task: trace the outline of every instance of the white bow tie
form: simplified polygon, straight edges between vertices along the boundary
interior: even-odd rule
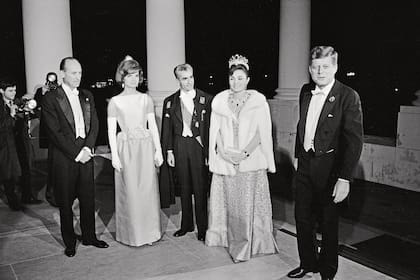
[[[312,95],[323,94],[325,93],[321,90],[311,90]]]

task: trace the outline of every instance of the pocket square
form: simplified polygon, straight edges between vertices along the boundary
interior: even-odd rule
[[[329,149],[331,150],[326,151],[326,153],[330,153],[334,151],[334,149]]]
[[[326,117],[331,118],[334,116],[332,114],[327,114],[329,115]]]

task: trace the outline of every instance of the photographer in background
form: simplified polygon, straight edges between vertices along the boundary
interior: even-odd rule
[[[15,141],[15,132],[14,128],[15,124],[15,120],[18,108],[14,101],[16,93],[16,83],[2,79],[0,82],[0,91],[1,95],[0,102],[0,183],[3,184],[9,207],[12,210],[17,211],[22,209],[21,205],[16,194],[16,182],[21,173],[21,168],[19,162]]]
[[[58,80],[56,72],[49,72],[46,76],[46,80],[45,84],[37,89],[35,93],[35,99],[37,103],[36,114],[40,117],[39,132],[39,146],[41,149],[45,149],[49,147],[49,142],[47,136],[45,127],[45,123],[42,119],[42,106],[41,108],[42,101],[45,95],[54,90],[58,87]],[[51,174],[51,156],[49,151],[48,156],[48,163],[47,170],[48,174],[47,185],[45,195],[46,199],[51,206],[57,207],[54,194],[54,183]]]
[[[20,183],[22,195],[21,202],[25,204],[39,204],[43,202],[34,196],[32,189],[32,182],[31,173],[34,154],[33,147],[31,141],[32,136],[30,132],[31,120],[38,117],[34,110],[38,104],[36,102],[33,98],[32,100],[28,94],[21,97],[14,98],[14,103],[18,109],[16,114],[15,131],[15,138],[18,157],[22,172]]]

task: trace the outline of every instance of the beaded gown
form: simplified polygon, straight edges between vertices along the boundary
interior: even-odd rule
[[[152,99],[147,94],[134,94],[132,95],[121,95],[113,97],[110,101],[108,108],[108,117],[117,117],[117,122],[121,129],[117,136],[117,145],[118,153],[122,166],[121,172],[115,171],[115,204],[116,226],[116,240],[122,243],[132,246],[139,246],[157,241],[161,238],[160,209],[160,202],[157,175],[157,171],[154,164],[154,146],[151,133],[147,128],[147,114],[154,112]]]
[[[236,262],[249,260],[253,255],[266,254],[272,254],[278,252],[277,244],[273,235],[272,212],[272,208],[267,174],[266,170],[259,170],[247,172],[240,172],[237,167],[235,175],[231,176],[227,175],[213,174],[211,188],[209,203],[209,227],[206,234],[206,244],[209,246],[220,246],[227,247],[232,259]],[[243,101],[235,102],[230,95],[229,100],[229,107],[233,113],[238,114],[243,106],[249,98],[249,95]],[[238,123],[234,121],[233,126],[235,148],[238,148]]]

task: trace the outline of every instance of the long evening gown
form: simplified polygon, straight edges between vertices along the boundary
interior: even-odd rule
[[[151,134],[147,128],[147,113],[153,113],[153,102],[149,95],[143,94],[136,94],[132,95],[121,95],[113,97],[110,102],[108,110],[109,116],[116,117],[121,130],[117,136],[117,143],[118,153],[122,166],[121,172],[115,171],[115,202],[116,224],[116,240],[122,243],[133,246],[139,246],[151,243],[160,239],[162,234],[160,220],[160,204],[157,175],[157,171],[154,164],[154,146]]]
[[[227,247],[230,255],[235,262],[246,261],[255,255],[277,253],[278,249],[276,241],[273,234],[272,209],[267,172],[266,170],[260,170],[245,172],[240,172],[237,167],[235,175],[231,176],[227,175],[213,174],[211,188],[209,203],[209,227],[206,234],[206,245],[211,246],[220,246]],[[234,134],[235,149],[238,147],[238,131],[239,123],[234,121],[232,125]],[[231,108],[232,112],[238,114],[244,103],[237,107],[235,111]]]

